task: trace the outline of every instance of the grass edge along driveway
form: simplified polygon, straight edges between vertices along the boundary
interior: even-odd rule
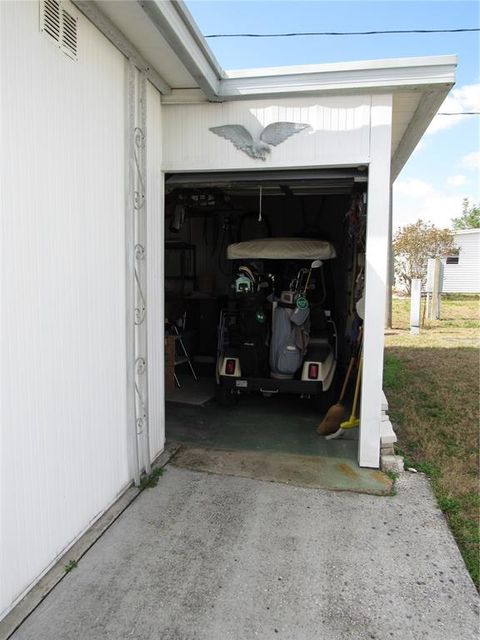
[[[442,320],[427,323],[419,336],[410,335],[408,328],[409,301],[405,299],[393,299],[393,329],[386,331],[384,387],[389,403],[389,413],[396,430],[398,439],[397,451],[405,457],[405,466],[414,468],[429,476],[438,504],[446,516],[474,583],[480,590],[480,552],[479,519],[480,500],[478,479],[479,461],[479,349],[480,297],[444,297],[442,304]]]

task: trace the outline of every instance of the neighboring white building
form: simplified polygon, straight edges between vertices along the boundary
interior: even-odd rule
[[[391,239],[391,186],[455,81],[456,56],[399,59],[226,72],[219,67],[183,4],[171,0],[129,1],[36,0],[28,2],[1,2],[2,164],[2,280],[1,591],[0,618],[7,613],[51,566],[140,475],[164,448],[164,173],[243,172],[321,170],[330,181],[361,180],[368,192],[365,273],[364,371],[358,459],[361,466],[378,468],[381,441],[383,341],[388,256]],[[239,122],[254,132],[279,119],[310,124],[310,129],[273,148],[266,161],[252,158],[208,130],[213,126]]]
[[[459,255],[449,257],[445,260],[443,276],[443,293],[480,293],[480,229],[467,229],[454,232],[455,245],[459,248]]]

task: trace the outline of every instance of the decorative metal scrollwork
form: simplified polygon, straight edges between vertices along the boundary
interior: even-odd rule
[[[140,357],[138,359],[137,357],[135,364],[136,372],[138,375],[142,375],[145,373],[146,369],[146,362],[144,358]]]
[[[145,145],[145,135],[143,130],[139,127],[135,127],[134,132],[134,142],[136,147],[139,148],[143,148]]]
[[[137,436],[139,467],[149,474],[150,466],[148,407],[148,369],[147,302],[146,297],[147,283],[146,244],[147,240],[146,165],[146,93],[147,81],[145,75],[132,67],[133,77],[130,93],[129,114],[129,130],[130,134],[129,155],[131,202],[129,214],[133,230],[133,243],[130,247],[133,259],[133,268],[129,275],[133,277],[133,321],[135,326],[134,337],[134,360],[133,364],[135,398],[135,424]]]
[[[145,184],[140,160],[138,150],[143,151],[145,147],[145,136],[144,132],[140,127],[136,127],[134,131],[134,159],[137,172],[137,177],[139,188],[134,193],[134,208],[137,210],[143,207],[145,199]]]
[[[136,419],[137,433],[137,435],[141,435],[143,433],[145,426],[146,428],[147,420],[146,415],[145,415]]]
[[[134,194],[134,209],[137,210],[141,209],[143,207],[145,198],[144,194],[139,192],[140,191],[135,191]]]
[[[142,434],[145,427],[147,427],[147,418],[146,405],[144,397],[137,383],[135,383],[136,401],[137,408],[136,415],[136,421],[137,433],[138,435]]]
[[[135,246],[135,259],[138,261],[143,260],[145,257],[145,249],[143,245],[137,243]]]
[[[138,271],[139,270],[135,269],[136,294],[140,302],[140,306],[136,305],[134,311],[135,325],[140,325],[144,322],[145,318],[146,310],[146,302]]]

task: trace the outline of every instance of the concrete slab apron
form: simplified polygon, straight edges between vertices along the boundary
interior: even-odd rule
[[[14,640],[126,640],[243,640],[277,638],[305,640],[411,640],[477,640],[478,598],[453,538],[424,478],[408,474],[400,480],[396,497],[383,497],[309,489],[243,478],[199,473],[169,465],[157,487],[144,491],[15,633]]]
[[[357,464],[351,460],[320,456],[310,456],[281,453],[232,450],[223,450],[183,445],[175,456],[173,464],[180,467],[205,472],[246,477],[272,482],[280,482],[297,486],[351,491],[382,495],[390,493],[393,484],[391,479],[383,473],[377,470],[359,468]]]

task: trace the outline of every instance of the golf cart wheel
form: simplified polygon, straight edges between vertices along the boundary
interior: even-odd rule
[[[216,386],[215,396],[216,400],[221,406],[226,407],[230,407],[236,405],[238,401],[238,396],[236,393],[232,393],[231,389],[219,385]]]

